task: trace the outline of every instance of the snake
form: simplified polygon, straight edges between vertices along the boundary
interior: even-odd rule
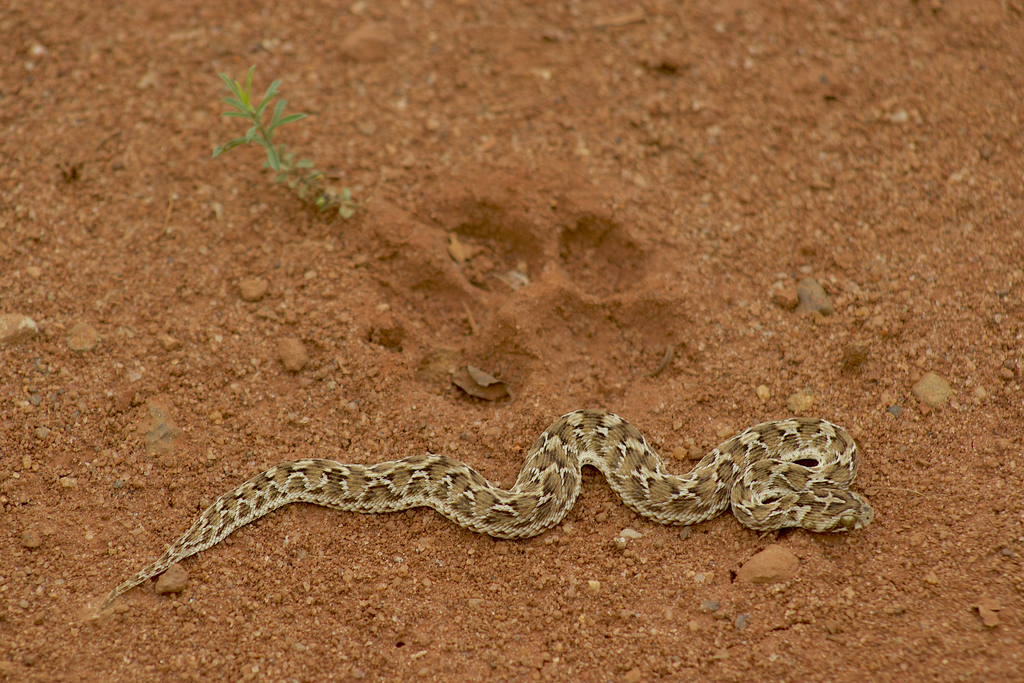
[[[573,508],[581,491],[583,466],[597,468],[628,509],[661,524],[690,525],[711,519],[730,508],[742,526],[760,532],[797,526],[813,532],[849,532],[865,528],[874,518],[874,509],[862,495],[850,490],[858,473],[859,453],[855,440],[839,425],[813,417],[793,417],[761,423],[738,433],[709,452],[686,474],[673,475],[639,430],[623,418],[605,410],[586,409],[564,414],[540,435],[529,450],[515,484],[506,490],[491,482],[471,466],[448,455],[427,453],[370,465],[311,458],[284,462],[273,466],[218,497],[162,555],[112,590],[99,609],[110,607],[119,596],[167,570],[173,564],[216,545],[234,531],[289,503],[304,502],[349,512],[384,513],[428,506],[465,529],[503,539],[526,539],[545,532],[561,522]]]

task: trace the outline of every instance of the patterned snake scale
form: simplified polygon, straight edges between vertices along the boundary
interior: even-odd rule
[[[860,530],[873,520],[873,509],[863,497],[849,490],[858,470],[858,450],[848,432],[825,420],[798,417],[758,424],[733,437],[705,455],[687,475],[672,475],[639,431],[618,415],[599,410],[584,410],[568,413],[553,423],[531,447],[514,487],[500,490],[470,466],[454,458],[429,453],[374,465],[346,464],[324,459],[304,459],[277,464],[219,497],[164,554],[111,592],[100,608],[109,607],[118,596],[165,571],[171,565],[219,543],[233,531],[288,503],[305,502],[350,512],[383,513],[423,506],[432,508],[465,529],[504,539],[522,539],[538,535],[559,523],[573,507],[581,490],[582,466],[596,467],[628,508],[661,524],[689,525],[715,517],[729,506],[742,525],[758,531],[800,526],[816,533]]]

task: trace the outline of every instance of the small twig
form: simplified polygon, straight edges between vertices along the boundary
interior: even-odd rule
[[[474,336],[479,336],[479,329],[476,321],[467,303],[463,301],[463,307],[467,317],[471,330],[471,334]]]
[[[651,379],[660,374],[672,361],[674,357],[674,345],[670,344],[667,347],[663,358],[655,370],[648,375]]]
[[[174,204],[174,194],[173,189],[169,191],[169,198],[168,203],[167,210],[164,223],[164,230],[166,233],[173,210]]]
[[[172,188],[169,192],[169,197],[167,209],[163,226],[163,228],[154,239],[153,241],[159,240],[163,235],[169,234],[168,229],[170,219],[172,215],[174,203],[174,193]]]
[[[110,141],[120,136],[123,132],[118,131],[108,136],[96,146],[88,160],[90,162],[98,158],[99,158],[103,161],[107,161],[114,156],[114,152],[105,157],[98,157],[99,154]],[[87,162],[83,162],[83,164]]]

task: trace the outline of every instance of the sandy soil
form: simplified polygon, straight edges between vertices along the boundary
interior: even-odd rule
[[[0,677],[30,681],[386,681],[413,680],[1024,681],[1021,379],[1024,179],[1024,6],[1019,0],[886,2],[470,2],[463,0],[333,3],[107,3],[14,0],[0,10],[0,312],[32,317],[40,333],[0,351]],[[113,611],[95,614],[103,595],[171,543],[215,496],[276,461],[312,456],[371,463],[429,450],[458,456],[494,480],[511,483],[531,442],[557,416],[580,407],[606,407],[634,422],[679,472],[738,428],[801,411],[846,425],[864,452],[859,487],[876,505],[876,522],[856,534],[751,533],[729,514],[680,532],[633,515],[593,471],[564,527],[524,542],[499,542],[461,529],[429,510],[367,517],[308,506],[286,507],[185,563],[189,583],[180,594],[157,595],[150,583],[125,595]],[[313,114],[279,136],[365,203],[352,221],[320,217],[263,172],[258,148],[210,159],[213,146],[239,134],[239,122],[222,118],[220,71],[238,78],[254,62],[258,89],[279,78],[290,110]],[[795,577],[762,586],[737,580],[738,568],[771,543],[800,558]],[[450,370],[468,362],[509,383],[512,399],[472,399],[450,383]],[[833,315],[791,309],[803,278],[821,283]],[[282,338],[298,339],[309,358],[301,372],[287,371],[278,352]],[[914,396],[912,386],[931,371],[950,384],[951,395]],[[253,277],[269,284],[259,301],[243,300],[239,283]],[[613,541],[628,526],[642,534],[621,551]],[[453,238],[472,256],[459,264],[448,250]]]

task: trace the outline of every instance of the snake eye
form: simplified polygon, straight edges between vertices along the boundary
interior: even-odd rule
[[[855,530],[856,522],[856,518],[852,515],[844,515],[840,517],[839,521],[842,526],[844,530],[851,531]]]

